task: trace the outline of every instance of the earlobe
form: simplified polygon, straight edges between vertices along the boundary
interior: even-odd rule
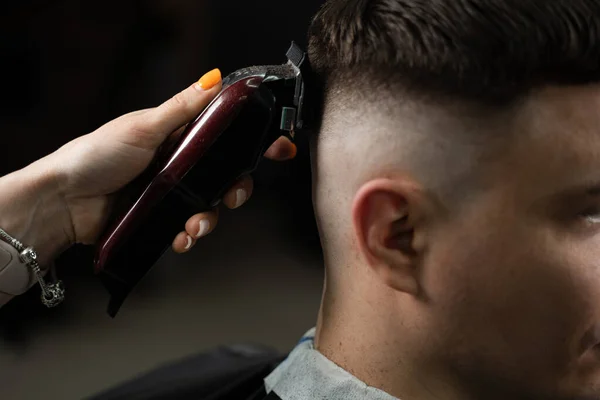
[[[414,185],[391,179],[377,179],[366,184],[357,192],[353,205],[353,221],[355,236],[361,253],[373,272],[378,275],[386,285],[400,292],[417,295],[419,290],[417,267],[417,252],[413,247],[414,228],[411,224],[411,213],[414,207],[411,203],[415,189]]]

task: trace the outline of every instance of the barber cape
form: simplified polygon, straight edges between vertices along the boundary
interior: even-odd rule
[[[94,396],[87,398],[93,400],[263,400],[394,400],[395,398],[378,389],[370,387],[329,360],[314,348],[314,338],[315,328],[305,334],[290,354],[285,357],[274,349],[251,345],[224,346],[168,364],[143,374]]]
[[[299,400],[317,399],[338,400],[397,400],[396,398],[376,388],[367,385],[328,359],[314,348],[315,327],[307,332],[289,355],[265,380],[265,391],[268,395],[264,399]]]

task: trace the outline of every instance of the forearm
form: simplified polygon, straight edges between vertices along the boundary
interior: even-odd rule
[[[0,227],[25,245],[33,247],[38,254],[40,265],[44,268],[72,243],[72,226],[69,213],[65,206],[56,175],[49,159],[44,158],[23,169],[7,175],[0,178]]]

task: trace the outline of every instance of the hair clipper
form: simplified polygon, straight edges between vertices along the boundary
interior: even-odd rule
[[[238,178],[255,170],[264,153],[282,134],[293,139],[295,131],[306,128],[304,103],[306,77],[310,72],[306,55],[293,41],[287,53],[288,63],[280,65],[255,66],[237,70],[223,79],[221,91],[213,100],[184,130],[172,143],[163,145],[153,162],[139,178],[123,191],[120,210],[97,245],[95,260],[95,272],[110,295],[108,314],[114,318],[129,294],[170,246],[174,238],[183,228],[188,218],[197,213],[207,211],[218,204],[223,194]]]

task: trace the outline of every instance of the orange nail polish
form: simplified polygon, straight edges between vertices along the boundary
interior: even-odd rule
[[[203,90],[209,90],[220,82],[222,78],[221,73],[219,69],[213,69],[205,74],[199,79],[198,84]]]
[[[290,158],[292,158],[292,159],[296,157],[297,153],[297,147],[296,145],[292,143]]]

